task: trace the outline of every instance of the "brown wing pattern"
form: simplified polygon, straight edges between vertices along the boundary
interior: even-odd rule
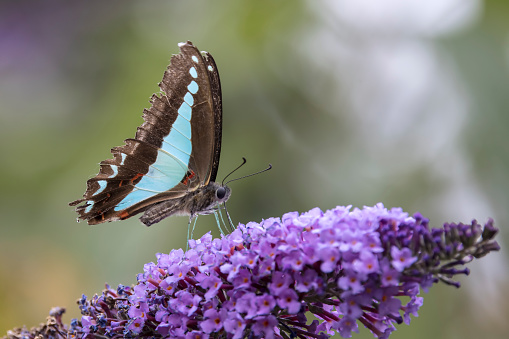
[[[114,158],[101,161],[99,174],[87,181],[87,189],[82,199],[69,203],[76,207],[80,219],[86,220],[91,224],[124,219],[141,212],[152,205],[162,201],[182,198],[188,193],[208,184],[211,179],[215,180],[219,158],[221,139],[221,93],[218,73],[213,59],[208,53],[202,56],[193,44],[189,42],[179,44],[180,54],[173,56],[160,84],[161,94],[152,96],[150,108],[144,110],[143,116],[144,122],[138,128],[134,139],[125,139],[125,145],[111,149]],[[159,190],[140,190],[142,180],[158,170],[156,161],[161,154],[174,157],[182,166],[182,178],[177,178],[174,187]],[[185,122],[179,109],[185,107],[185,100],[189,107],[192,150],[187,165],[168,152],[167,138],[175,129],[174,125],[177,118]]]

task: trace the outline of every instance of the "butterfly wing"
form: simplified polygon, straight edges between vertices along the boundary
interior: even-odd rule
[[[162,201],[183,199],[192,192],[215,180],[220,156],[222,121],[221,91],[219,77],[214,60],[208,53],[201,54],[190,41],[179,44],[180,53],[173,56],[160,84],[161,94],[152,96],[150,108],[143,111],[144,122],[138,129],[134,139],[125,139],[125,145],[111,149],[114,158],[100,162],[100,173],[87,181],[87,189],[83,198],[70,203],[79,214],[79,218],[87,220],[89,224],[125,219],[144,211],[151,206]]]

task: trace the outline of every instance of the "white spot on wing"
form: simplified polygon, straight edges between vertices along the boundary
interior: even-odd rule
[[[116,165],[110,165],[111,170],[112,168],[113,174],[108,177],[115,177],[118,173],[118,166]]]
[[[104,180],[100,180],[96,182],[99,184],[99,188],[95,193],[94,191],[94,195],[95,195],[99,194],[103,192],[107,185],[107,182]]]

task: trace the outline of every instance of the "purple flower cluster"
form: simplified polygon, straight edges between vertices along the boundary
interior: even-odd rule
[[[146,264],[134,287],[120,286],[115,290],[108,286],[101,295],[96,295],[90,300],[84,295],[78,302],[83,315],[80,321],[74,319],[69,327],[61,326],[67,333],[53,329],[52,335],[43,338],[100,338],[267,338],[327,338],[337,333],[349,338],[361,323],[378,338],[387,338],[398,323],[410,324],[410,314],[415,316],[423,301],[418,292],[440,281],[459,286],[452,278],[458,274],[469,274],[462,265],[500,248],[494,238],[497,232],[491,219],[483,226],[474,221],[470,224],[446,224],[443,228],[429,229],[428,220],[417,214],[411,217],[398,208],[388,209],[380,204],[362,209],[341,206],[325,212],[317,208],[303,214],[287,213],[281,218],[270,218],[259,223],[241,224],[233,233],[214,240],[209,233],[198,240],[191,240],[189,251],[174,250],[169,254],[157,254],[157,263]],[[37,333],[20,332],[11,332],[10,338],[33,338]],[[312,314],[316,320],[308,320]]]
[[[439,280],[454,284],[451,277],[469,272],[453,268],[498,248],[498,244],[492,240],[496,232],[491,220],[483,227],[475,222],[469,225],[446,224],[442,229],[428,229],[428,221],[418,214],[411,218],[399,208],[387,209],[380,204],[362,209],[340,207],[324,212],[317,208],[303,214],[287,213],[281,218],[270,218],[259,223],[252,222],[238,227],[232,234],[215,240],[208,233],[198,240],[191,240],[189,251],[174,250],[169,254],[157,254],[157,263],[147,263],[134,288],[121,286],[115,291],[109,288],[88,302],[84,296],[80,303],[83,315],[81,323],[73,327],[75,335],[83,337],[102,337],[247,338],[326,338],[336,333],[349,338],[353,332],[357,332],[359,322],[367,328],[377,337],[386,339],[398,323],[409,323],[411,314],[416,316],[423,299],[418,296],[421,287],[426,289]],[[312,321],[307,320],[311,313],[316,319]],[[405,305],[400,298],[407,300]]]

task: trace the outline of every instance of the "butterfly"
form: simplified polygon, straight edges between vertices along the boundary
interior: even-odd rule
[[[215,213],[220,205],[230,198],[231,191],[227,186],[215,182],[220,158],[222,129],[222,104],[219,74],[213,58],[209,53],[199,51],[191,42],[179,43],[180,53],[172,56],[170,63],[159,85],[161,93],[153,95],[150,100],[151,107],[143,112],[144,123],[137,128],[135,138],[125,139],[125,145],[111,149],[114,158],[101,161],[99,174],[87,181],[87,188],[82,198],[68,204],[75,207],[80,219],[86,220],[90,225],[126,219],[143,212],[140,221],[149,226],[173,215],[187,215],[191,219],[197,215]]]

